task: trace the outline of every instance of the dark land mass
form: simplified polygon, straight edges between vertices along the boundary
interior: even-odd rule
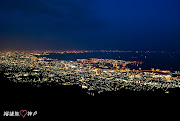
[[[39,84],[40,86],[38,87],[33,85],[29,83],[17,83],[10,81],[6,78],[3,76],[3,72],[0,73],[0,77],[1,85],[0,83],[1,94],[1,98],[3,103],[22,103],[22,100],[24,100],[23,103],[28,104],[36,104],[50,102],[48,103],[54,102],[55,99],[57,102],[61,100],[61,97],[68,97],[87,96],[92,96],[88,94],[87,95],[87,90],[81,88],[80,86],[76,85],[58,85],[54,83],[51,83],[50,86],[45,83],[43,84]],[[117,91],[113,91],[101,92],[100,94],[95,91],[91,91],[94,93],[94,96],[177,96],[180,94],[180,90],[179,88],[175,88],[173,89],[168,89],[169,93],[165,93],[165,91],[161,89],[156,89],[148,91],[134,91],[127,89],[122,89]]]
[[[52,100],[48,102],[52,102],[55,100],[57,101],[61,99],[58,97],[64,96],[62,97],[79,96],[88,96],[88,95],[85,90],[83,90],[77,85],[70,85],[66,86],[62,85],[50,84],[51,86],[45,84],[39,84],[40,86],[38,87],[33,85],[29,83],[17,83],[10,81],[4,77],[2,73],[0,75],[1,86],[0,84],[1,91],[1,95],[3,100],[3,102],[7,102],[14,103],[12,102],[18,103],[22,103],[22,99],[24,100],[23,103],[30,104],[36,104],[40,103],[45,102],[50,99]]]
[[[78,85],[70,86],[65,86],[61,85],[51,84],[51,86],[47,86],[46,84],[43,84],[39,87],[34,87],[32,84],[28,83],[17,83],[9,81],[8,79],[3,76],[3,72],[1,72],[0,75],[0,82],[1,80],[0,89],[1,89],[0,93],[1,97],[1,117],[2,115],[4,110],[22,110],[24,109],[33,111],[37,110],[39,115],[34,118],[41,119],[61,118],[58,116],[62,115],[68,117],[68,113],[73,114],[77,114],[76,110],[80,108],[84,110],[88,108],[88,109],[92,110],[95,105],[94,104],[100,106],[102,101],[103,103],[106,99],[99,102],[100,101],[92,101],[89,97],[93,97],[92,96],[87,94],[87,90],[82,89]],[[135,97],[139,97],[141,98],[148,97],[165,96],[169,97],[173,96],[177,97],[180,93],[180,89],[169,89],[167,90],[171,93],[167,94],[162,90],[146,91],[133,91],[126,89],[122,89],[118,91],[107,92],[103,92],[99,94],[96,92],[94,92],[94,96],[97,97],[120,97],[121,99],[129,97],[134,97],[129,100],[134,100]],[[2,117],[9,120],[9,119],[13,117]],[[87,98],[84,101],[84,97],[88,97],[87,101]],[[29,119],[34,117],[26,117],[29,118]],[[21,118],[19,117],[14,117],[17,118]],[[78,97],[83,97],[83,100],[82,98]],[[61,112],[61,114],[58,113]],[[108,98],[111,99],[113,98]],[[54,110],[59,110],[57,111]]]
[[[38,115],[35,117],[26,117],[24,118],[32,120],[37,119],[37,120],[44,119],[57,119],[61,118],[58,116],[67,114],[68,113],[69,105],[71,105],[70,107],[72,108],[74,104],[74,101],[77,100],[77,97],[86,96],[84,97],[89,96],[86,92],[86,91],[81,89],[80,87],[76,85],[72,86],[67,86],[51,84],[51,86],[49,86],[45,84],[41,84],[41,86],[39,87],[34,87],[32,84],[28,83],[17,83],[10,81],[6,78],[3,76],[3,72],[1,72],[0,75],[0,83],[1,81],[0,88],[0,94],[1,98],[0,109],[0,117],[4,120],[11,120],[18,119],[16,120],[23,119],[22,117],[4,117],[2,116],[5,110],[6,111],[16,111],[25,110],[34,111],[38,111]],[[63,111],[64,113],[61,112]]]

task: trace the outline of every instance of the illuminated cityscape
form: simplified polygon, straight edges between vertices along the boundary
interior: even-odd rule
[[[129,69],[126,65],[131,65],[138,66],[144,63],[140,61],[130,61],[110,59],[95,58],[83,59],[78,59],[74,61],[61,60],[43,57],[45,55],[49,55],[49,53],[56,53],[60,54],[69,53],[80,53],[103,52],[115,53],[120,52],[126,52],[124,51],[108,51],[104,50],[96,51],[90,51],[85,51],[2,51],[0,54],[0,60],[1,70],[4,70],[4,76],[10,80],[16,83],[27,83],[31,84],[36,87],[42,86],[40,84],[45,84],[51,86],[52,83],[58,85],[65,85],[63,86],[72,85],[77,85],[86,90],[89,95],[94,95],[95,91],[99,94],[106,91],[116,91],[124,89],[135,91],[142,91],[140,90],[147,91],[157,89],[162,89],[165,93],[169,93],[168,90],[170,88],[180,88],[180,73],[173,73],[167,70],[163,70],[151,68],[150,70],[142,70],[141,68],[137,69]],[[131,52],[130,50],[125,53]]]
[[[14,119],[46,120],[61,119],[76,118],[81,119],[94,117],[98,116],[102,121],[103,118],[118,119],[122,116],[128,119],[135,116],[139,119],[143,116],[142,112],[147,112],[146,114],[159,114],[157,113],[148,113],[146,110],[153,111],[157,109],[165,109],[168,105],[174,108],[176,98],[172,103],[168,101],[180,96],[180,0],[1,0],[0,5],[0,93],[1,97],[0,110],[0,114],[3,119],[2,121]],[[161,101],[156,99],[160,97]],[[169,98],[165,100],[163,97]],[[144,109],[140,107],[142,105]]]

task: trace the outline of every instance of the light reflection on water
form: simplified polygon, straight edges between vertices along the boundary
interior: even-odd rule
[[[145,53],[127,52],[119,52],[115,53],[99,52],[95,52],[91,53],[73,53],[61,54],[51,53],[48,55],[44,55],[44,57],[61,60],[67,60],[76,61],[76,59],[84,59],[95,58],[112,59],[122,60],[129,61],[141,61],[144,63],[141,65],[136,66],[134,65],[129,65],[127,66],[131,69],[138,69],[140,68],[144,70],[149,70],[152,68],[164,70],[176,71],[180,71],[180,53],[167,53],[169,52],[163,53],[158,53],[160,52],[152,53]]]

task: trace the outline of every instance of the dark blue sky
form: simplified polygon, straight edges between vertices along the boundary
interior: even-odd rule
[[[167,50],[180,51],[180,0],[0,0],[0,48],[3,49],[80,49],[108,49],[116,50],[114,49],[123,50]]]

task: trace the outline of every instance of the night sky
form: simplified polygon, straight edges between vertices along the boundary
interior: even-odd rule
[[[97,50],[101,49],[108,50],[161,50],[180,51],[180,0],[0,0],[0,49],[3,50],[13,49],[24,50],[36,49],[43,50],[50,50],[54,49],[63,50],[75,49],[80,50],[84,49],[89,50]]]

